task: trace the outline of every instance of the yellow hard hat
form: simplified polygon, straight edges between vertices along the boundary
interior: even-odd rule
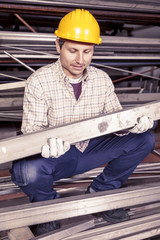
[[[91,13],[89,11],[82,9],[77,9],[67,14],[62,18],[60,22],[57,30],[55,30],[55,35],[60,38],[76,41],[83,42],[98,44],[99,44],[103,41],[100,37],[100,28],[98,23]]]

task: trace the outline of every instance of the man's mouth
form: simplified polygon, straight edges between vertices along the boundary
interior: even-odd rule
[[[83,69],[84,67],[84,65],[72,65],[73,68],[79,70]]]

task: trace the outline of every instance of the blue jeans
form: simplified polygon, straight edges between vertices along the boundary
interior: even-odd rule
[[[108,163],[101,174],[94,178],[93,183],[92,181],[91,186],[96,192],[101,191],[119,188],[128,178],[132,173],[136,167],[154,148],[155,139],[153,135],[148,131],[141,134],[135,134],[129,133],[129,135],[119,137],[114,134],[112,134],[92,139],[84,152],[80,152],[76,147],[72,145],[69,151],[58,158],[50,158],[46,159],[41,157],[40,155],[36,155],[20,160],[15,161],[11,170],[12,176],[12,181],[20,187],[24,193],[26,193],[29,197],[31,202],[41,201],[53,199],[59,197],[59,195],[53,188],[54,181],[64,178],[70,177],[77,174],[83,173],[92,169],[103,165],[104,164]]]

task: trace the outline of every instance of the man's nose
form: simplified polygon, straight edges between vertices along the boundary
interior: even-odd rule
[[[76,60],[79,64],[83,64],[84,62],[84,54],[82,52],[78,52],[76,58]]]

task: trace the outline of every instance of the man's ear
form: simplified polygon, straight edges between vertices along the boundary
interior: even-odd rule
[[[56,49],[59,54],[60,52],[60,50],[59,39],[56,39]]]

